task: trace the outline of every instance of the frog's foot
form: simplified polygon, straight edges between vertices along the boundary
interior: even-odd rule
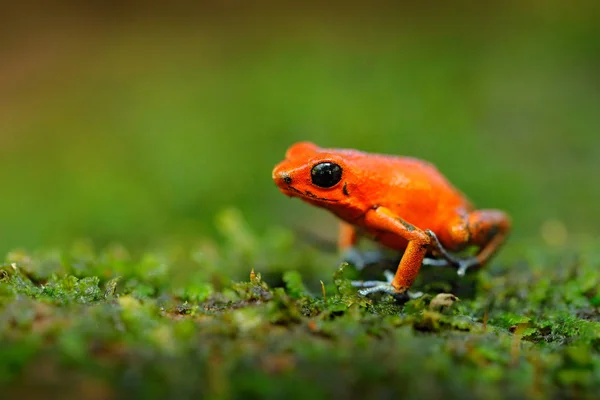
[[[456,263],[451,263],[444,259],[430,258],[425,258],[422,263],[423,266],[444,267],[449,267],[456,268],[458,276],[465,276],[466,272],[471,269],[476,269],[480,267],[479,261],[474,257],[468,257],[466,258],[456,259]]]
[[[442,246],[434,232],[430,230],[425,230],[426,234],[431,238],[435,250],[442,258],[425,258],[422,265],[433,266],[440,266],[444,267],[449,266],[456,268],[458,276],[464,276],[469,268],[476,268],[480,266],[480,263],[477,257],[469,257],[463,258],[457,257],[450,253]]]
[[[371,251],[363,252],[359,251],[356,247],[351,247],[344,251],[342,258],[342,262],[346,262],[353,265],[359,271],[363,270],[366,266],[378,263],[385,258],[383,256],[379,251]]]
[[[460,259],[456,257],[446,250],[440,242],[434,232],[428,229],[424,232],[430,237],[434,252],[438,254],[442,259],[435,259],[435,261],[439,261],[440,264],[430,264],[428,265],[443,266],[451,265],[454,266],[458,266]],[[446,261],[446,264],[441,264],[442,261]]]
[[[458,265],[457,274],[462,277],[466,274],[467,270],[472,269],[470,268],[476,269],[480,267],[480,265],[479,260],[475,257],[469,257],[467,258],[459,259],[458,261]]]
[[[422,266],[445,267],[453,267],[454,265],[450,263],[446,260],[445,259],[431,258],[427,257],[426,259],[425,257],[422,263]]]
[[[464,276],[469,269],[475,269],[480,267],[478,260],[474,257],[468,257],[466,258],[456,259],[456,263],[451,263],[444,259],[430,258],[425,258],[422,264],[423,266],[444,267],[449,267],[456,268],[459,276]]]
[[[399,292],[391,283],[395,275],[389,271],[384,271],[386,281],[378,281],[374,280],[366,281],[352,281],[352,286],[363,288],[357,292],[361,295],[366,296],[373,293],[381,292],[389,294],[395,297],[402,297],[406,296],[410,299],[415,299],[423,296],[423,292],[413,292],[407,291],[403,292]]]

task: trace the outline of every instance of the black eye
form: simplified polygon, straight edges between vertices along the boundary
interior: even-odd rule
[[[312,168],[311,175],[312,183],[317,186],[325,188],[331,187],[337,184],[341,180],[342,176],[342,168],[338,165],[334,163],[330,162],[324,162],[316,165]]]

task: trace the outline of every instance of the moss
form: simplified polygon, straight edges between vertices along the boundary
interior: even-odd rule
[[[68,250],[36,253],[11,252],[0,270],[0,381],[11,393],[34,395],[40,387],[67,393],[88,389],[114,396],[191,398],[201,396],[217,398],[263,397],[270,398],[344,397],[462,398],[553,398],[571,396],[590,399],[600,388],[600,311],[597,303],[599,275],[594,246],[583,244],[562,256],[539,250],[510,250],[488,269],[459,281],[453,272],[424,270],[415,288],[428,292],[420,298],[402,302],[384,294],[368,298],[358,296],[350,281],[359,275],[349,263],[335,268],[335,257],[308,249],[289,232],[281,231],[284,238],[250,232],[239,213],[229,210],[220,217],[225,240],[185,247],[160,247],[135,256],[119,245],[97,250],[88,242],[78,243]]]

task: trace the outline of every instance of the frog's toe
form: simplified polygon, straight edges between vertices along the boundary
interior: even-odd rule
[[[474,257],[468,257],[470,258],[457,259],[452,263],[445,259],[439,258],[424,258],[421,266],[436,267],[452,267],[457,269],[457,274],[460,276],[464,276],[469,269],[474,269],[479,267],[479,261]]]
[[[430,258],[424,258],[423,263],[422,261],[422,266],[443,267],[447,267],[452,266],[448,261],[444,259]]]
[[[351,282],[354,287],[371,288],[376,286],[387,285],[391,285],[394,275],[391,271],[386,270],[385,272],[384,270],[384,275],[386,279],[386,281],[373,280],[359,280],[353,281]]]
[[[395,275],[390,271],[385,270],[384,274],[386,278],[386,281],[378,281],[374,280],[368,281],[353,281],[352,285],[356,287],[364,288],[358,291],[359,294],[365,296],[369,294],[374,293],[380,292],[389,294],[395,297],[402,296],[408,294],[410,298],[410,294],[406,292],[402,292],[395,288],[391,283]]]
[[[380,292],[389,294],[393,296],[397,296],[403,293],[399,293],[395,287],[388,283],[382,282],[378,282],[378,284],[373,286],[364,288],[358,291],[359,295],[366,296],[370,294]]]
[[[457,274],[462,277],[466,274],[467,270],[471,269],[472,268],[474,269],[479,267],[479,261],[474,257],[469,257],[471,258],[467,258],[459,260],[458,265]]]
[[[388,283],[386,282],[375,280],[354,280],[356,281],[351,281],[352,286],[360,288],[371,288],[377,286],[381,284]]]
[[[380,292],[389,294],[396,298],[412,299],[416,299],[421,297],[425,294],[419,291],[415,292],[408,291],[400,292],[393,286],[388,282],[370,280],[372,281],[352,281],[352,286],[363,288],[357,292],[362,296],[366,296],[370,294]]]

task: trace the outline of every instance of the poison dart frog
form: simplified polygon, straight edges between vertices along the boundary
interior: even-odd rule
[[[370,153],[349,149],[321,148],[311,142],[300,142],[293,145],[287,150],[284,160],[274,167],[272,177],[281,192],[289,197],[297,197],[309,204],[329,210],[341,220],[338,245],[341,251],[347,252],[355,250],[359,237],[364,236],[403,253],[395,274],[388,274],[388,282],[368,281],[354,285],[364,288],[359,292],[364,295],[376,292],[383,292],[395,295],[405,293],[413,283],[422,265],[435,265],[456,267],[459,275],[464,275],[467,269],[480,267],[486,264],[505,241],[511,227],[511,219],[505,212],[495,209],[476,210],[468,198],[451,184],[431,163],[415,158]],[[477,248],[475,255],[458,257],[456,253],[472,246]]]

